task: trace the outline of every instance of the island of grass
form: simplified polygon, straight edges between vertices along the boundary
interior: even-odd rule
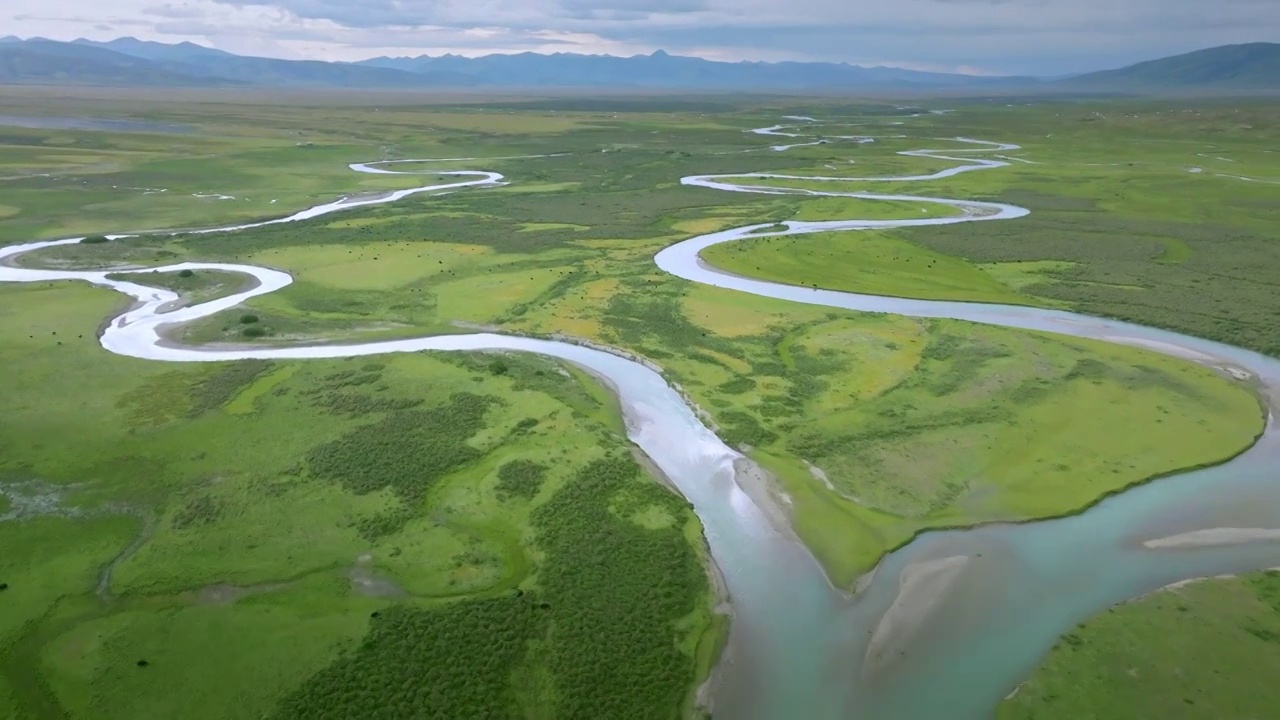
[[[1122,717],[1137,720],[1218,720],[1224,718],[1270,718],[1280,716],[1280,699],[1274,691],[1274,679],[1280,671],[1280,572],[1268,571],[1231,578],[1217,578],[1178,584],[1111,609],[1083,623],[1058,642],[1040,668],[996,711],[998,720],[1030,720],[1054,718],[1101,720]]]
[[[364,716],[373,704],[397,717],[682,718],[694,714],[694,689],[710,671],[727,626],[709,579],[700,525],[686,502],[643,472],[633,460],[608,393],[577,370],[531,356],[485,356],[414,354],[372,359],[194,364],[142,362],[104,353],[92,337],[58,345],[69,325],[91,323],[118,305],[116,293],[83,284],[0,286],[6,313],[0,319],[0,354],[15,381],[0,414],[0,583],[0,716],[54,715],[89,718],[315,718]],[[27,333],[36,325],[60,332],[58,336]]]
[[[199,270],[185,269],[178,271],[157,271],[114,273],[107,275],[108,279],[130,282],[146,286],[167,289],[179,294],[180,298],[174,305],[193,305],[231,295],[252,286],[254,281],[250,277],[240,273],[215,270]]]

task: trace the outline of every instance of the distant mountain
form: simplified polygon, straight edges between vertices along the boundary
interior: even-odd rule
[[[1280,43],[1252,43],[1216,47],[1140,63],[1126,67],[1083,75],[1059,81],[1061,85],[1084,89],[1129,91],[1160,90],[1280,91]]]
[[[73,40],[72,44],[101,48],[140,58],[165,62],[197,62],[203,60],[217,60],[234,57],[234,54],[188,42],[170,44],[148,41],[142,41],[132,37],[123,37],[114,40],[103,42],[90,40],[82,38]]]
[[[102,48],[81,46],[68,43],[36,39],[26,41],[0,42],[0,84],[61,84],[127,86],[183,87],[242,84],[232,80],[185,73],[180,70],[161,66],[156,63]]]
[[[895,89],[933,89],[998,86],[1012,80],[831,63],[759,62],[728,63],[670,55],[662,51],[630,57],[565,54],[546,55],[527,53],[470,58],[448,55],[440,57],[380,58],[354,63],[285,60],[242,56],[190,43],[167,44],[126,38],[103,42],[81,39],[68,43],[40,39],[0,41],[0,69],[10,57],[13,69],[0,71],[0,83],[35,83],[133,85],[244,85],[280,87],[413,88],[469,87],[593,87],[744,90]],[[96,57],[107,65],[98,69],[87,64],[69,65],[68,59]]]
[[[165,69],[201,77],[223,79],[251,85],[289,87],[401,88],[475,85],[475,81],[463,76],[452,76],[440,72],[411,73],[389,68],[367,67],[353,64],[303,60],[296,61],[238,55],[188,42],[171,45],[127,37],[105,42],[98,42],[79,39],[70,44],[101,48],[155,62]]]
[[[784,89],[931,88],[969,87],[1006,83],[1011,79],[923,72],[881,67],[868,68],[849,64],[787,62],[717,62],[694,57],[674,56],[660,50],[650,55],[623,57],[558,53],[550,55],[526,53],[469,58],[455,55],[388,58],[382,57],[361,61],[361,65],[395,69],[417,73],[443,71],[470,76],[494,85],[522,86],[675,88],[684,89]]]
[[[23,40],[10,36],[0,39],[0,84],[77,84],[135,86],[231,86],[406,89],[417,88],[501,87],[620,88],[750,91],[844,91],[1076,92],[1276,91],[1280,81],[1280,45],[1264,43],[1213,48],[1118,69],[1061,79],[1018,77],[984,77],[832,63],[780,62],[720,62],[659,52],[633,56],[523,53],[472,58],[457,56],[380,57],[355,63],[286,60],[243,56],[187,42],[167,44],[127,37],[105,42],[82,39],[67,43],[37,38]]]
[[[126,38],[105,43],[87,41],[61,42],[39,39],[0,43],[0,84],[56,84],[124,86],[252,86],[285,87],[408,88],[474,85],[475,81],[466,77],[447,77],[438,73],[418,74],[383,68],[317,61],[294,61],[241,56],[189,43],[169,45]]]

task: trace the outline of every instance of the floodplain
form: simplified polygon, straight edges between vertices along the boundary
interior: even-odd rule
[[[725,439],[764,467],[794,529],[838,588],[849,588],[887,554],[925,530],[1069,515],[1140,482],[1237,456],[1262,432],[1264,417],[1252,389],[1226,374],[1149,350],[954,321],[855,313],[756,297],[673,278],[652,265],[656,251],[692,236],[754,223],[947,216],[953,209],[914,203],[723,192],[679,185],[691,173],[903,175],[937,172],[945,162],[894,154],[946,137],[988,137],[1024,146],[1001,171],[903,183],[895,191],[1022,203],[1034,212],[1017,221],[752,239],[711,247],[702,258],[733,273],[790,284],[872,294],[1075,309],[1175,329],[1275,354],[1274,249],[1266,234],[1276,163],[1251,150],[1274,139],[1273,109],[1070,101],[917,116],[876,141],[770,150],[752,130],[797,112],[874,126],[886,106],[766,99],[698,107],[689,99],[618,99],[610,109],[523,107],[519,100],[384,108],[262,106],[199,101],[179,107],[68,98],[56,104],[192,128],[180,134],[5,127],[3,234],[14,241],[170,227],[175,233],[66,245],[20,256],[23,267],[112,270],[114,278],[175,290],[191,305],[237,292],[249,278],[225,272],[150,273],[149,268],[186,261],[223,261],[285,269],[293,285],[167,333],[169,342],[222,348],[352,342],[487,330],[600,344],[656,364]],[[171,365],[111,356],[99,347],[92,329],[122,306],[118,295],[74,283],[1,286],[0,351],[14,378],[0,421],[4,602],[17,609],[0,622],[0,701],[31,717],[172,717],[197,696],[202,717],[347,717],[378,701],[406,716],[629,717],[689,717],[729,625],[693,511],[636,464],[609,390],[575,367],[523,355],[416,354],[364,359]],[[306,221],[208,235],[185,231],[283,215],[340,197],[369,197],[445,176],[353,174],[351,163],[412,158],[478,158],[396,166],[426,173],[481,169],[504,173],[509,184],[362,207]],[[1185,171],[1190,153],[1239,159],[1238,178]],[[1124,148],[1134,160],[1094,165]],[[207,678],[186,672],[198,657]]]

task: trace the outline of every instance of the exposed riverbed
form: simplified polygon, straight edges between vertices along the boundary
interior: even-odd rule
[[[930,533],[887,557],[854,598],[830,586],[816,562],[785,526],[750,461],[721,441],[659,373],[639,362],[599,348],[488,332],[346,345],[208,349],[163,342],[162,326],[190,322],[287,286],[293,278],[278,270],[223,263],[182,263],[157,270],[205,269],[246,273],[258,283],[232,296],[162,313],[178,296],[170,291],[109,279],[106,271],[35,270],[4,266],[5,259],[41,248],[78,242],[75,238],[0,248],[0,282],[80,280],[117,289],[139,303],[104,326],[99,339],[106,350],[133,357],[173,362],[350,357],[395,352],[501,350],[532,352],[572,362],[609,381],[619,396],[629,437],[694,505],[733,600],[734,625],[713,696],[718,720],[982,718],[1023,679],[1062,631],[1109,605],[1185,578],[1280,566],[1280,544],[1267,528],[1280,528],[1276,482],[1280,469],[1280,440],[1272,424],[1256,446],[1225,465],[1165,479],[1113,497],[1081,515],[1059,520]],[[1273,404],[1280,393],[1280,362],[1245,350],[1141,326],[1036,308],[899,299],[808,289],[735,276],[709,267],[697,257],[702,248],[740,238],[1016,219],[1028,211],[1008,204],[878,193],[800,190],[751,184],[753,178],[785,178],[775,174],[684,177],[683,184],[736,192],[789,193],[944,204],[962,211],[957,216],[903,220],[848,220],[755,225],[692,238],[661,251],[654,259],[663,270],[692,281],[774,298],[852,310],[950,318],[1142,345],[1231,370],[1255,383]],[[967,157],[971,153],[1018,150],[1017,146],[957,138],[963,149],[910,151],[901,154],[960,163],[937,173],[893,178],[795,178],[830,184],[939,179],[1008,166],[1000,160]],[[283,218],[198,232],[222,232],[301,220],[416,194],[502,184],[501,174],[453,170],[459,181],[328,203]],[[762,135],[808,136],[779,126],[756,131]],[[372,163],[350,166],[360,172],[394,173]],[[1244,535],[1205,531],[1215,528],[1250,528]]]

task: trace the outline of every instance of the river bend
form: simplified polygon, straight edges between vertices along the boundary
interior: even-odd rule
[[[1272,423],[1255,447],[1227,464],[1162,480],[1113,497],[1080,515],[1060,520],[929,533],[887,557],[855,598],[830,586],[816,562],[792,534],[768,521],[768,498],[740,482],[749,461],[714,435],[659,373],[634,360],[582,345],[489,332],[354,344],[222,349],[181,346],[161,341],[162,326],[191,322],[285,287],[293,281],[285,272],[240,264],[189,262],[147,270],[222,270],[252,275],[258,284],[232,296],[162,313],[178,296],[170,291],[107,278],[108,271],[27,270],[6,262],[25,252],[80,241],[72,238],[0,248],[0,282],[79,280],[115,289],[138,300],[136,306],[105,324],[100,339],[103,348],[121,355],[168,362],[328,358],[425,351],[527,351],[577,364],[608,380],[620,397],[629,436],[692,502],[732,597],[735,622],[714,688],[715,716],[727,720],[983,718],[1026,675],[1062,632],[1104,607],[1177,580],[1280,565],[1280,544],[1264,529],[1279,528],[1280,441]],[[1020,150],[1016,145],[952,137],[949,150],[913,150],[899,154],[958,163],[936,173],[890,177],[802,177],[765,173],[685,177],[682,184],[732,192],[829,196],[942,204],[960,211],[955,216],[897,220],[856,219],[752,225],[692,238],[662,250],[654,259],[662,270],[693,282],[801,303],[859,311],[965,320],[1140,345],[1248,375],[1274,403],[1280,386],[1280,361],[1249,351],[1169,332],[1066,312],[1023,307],[915,300],[808,289],[736,276],[703,264],[698,252],[712,245],[752,237],[1017,219],[1029,211],[1010,204],[842,189],[849,185],[940,179],[1009,166],[1007,162],[973,155]],[[502,174],[483,171],[449,171],[456,181],[325,203],[286,217],[199,231],[213,234],[301,220],[423,193],[440,193],[505,183]],[[1150,540],[1223,527],[1259,529],[1241,540],[1199,546]],[[797,124],[758,129],[756,134],[808,139],[818,125],[810,118],[792,117]],[[758,179],[802,179],[831,186],[830,190],[798,190],[760,184]],[[415,174],[390,167],[403,161],[352,164],[357,173]],[[871,142],[874,137],[832,135],[813,142]]]

